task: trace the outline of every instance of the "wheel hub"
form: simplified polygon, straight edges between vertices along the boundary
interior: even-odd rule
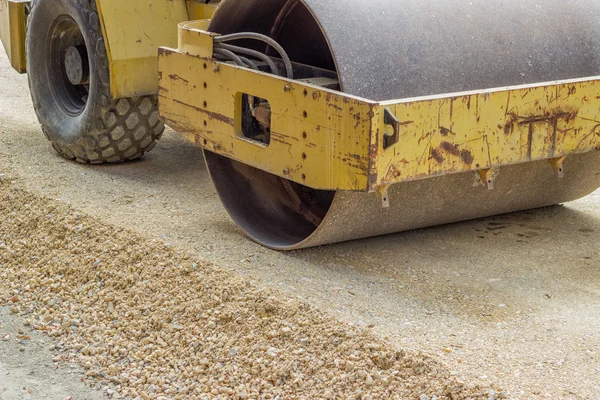
[[[90,92],[91,78],[93,72],[84,36],[77,22],[71,17],[67,15],[58,16],[52,25],[47,39],[45,63],[49,79],[48,83],[55,101],[69,117],[79,116],[85,109]]]
[[[65,61],[65,71],[70,82],[74,85],[81,85],[89,83],[89,64],[86,46],[71,46],[66,50]]]

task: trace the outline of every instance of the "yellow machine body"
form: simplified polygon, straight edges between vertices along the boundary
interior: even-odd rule
[[[393,184],[461,172],[480,172],[485,185],[492,185],[493,169],[504,166],[548,159],[559,170],[564,156],[600,150],[600,117],[597,102],[600,92],[600,77],[463,93],[380,102],[356,97],[298,81],[291,80],[216,61],[212,58],[214,34],[199,29],[197,23],[180,24],[179,49],[161,49],[159,60],[160,112],[170,125],[207,150],[315,189],[375,192]],[[269,100],[271,107],[271,143],[267,145],[249,140],[241,135],[241,97],[243,93]],[[385,147],[386,137],[394,136],[394,128],[397,135],[395,143]],[[391,123],[385,117],[386,112],[392,116]]]
[[[157,65],[157,55],[159,46],[177,46],[177,26],[180,22],[196,19],[209,19],[213,14],[220,1],[213,1],[207,4],[203,1],[191,0],[96,0],[98,11],[104,34],[109,64],[111,91],[114,98],[123,98],[154,94],[158,92]],[[20,73],[26,72],[25,55],[25,44],[27,12],[30,0],[0,0],[0,36],[12,65]]]
[[[25,47],[26,25],[28,0],[0,0],[0,37],[7,54],[12,67],[20,73],[24,73],[26,70]]]
[[[216,7],[217,2],[209,3],[187,0],[175,0],[171,1],[161,0],[96,0],[106,40],[111,80],[111,90],[115,98],[132,97],[144,95],[156,94],[158,90],[157,69],[157,52],[159,46],[175,46],[177,42],[177,25],[181,22],[193,19],[201,19],[210,18]]]
[[[115,98],[133,97],[144,95],[156,94],[158,90],[157,69],[157,52],[159,46],[177,46],[177,25],[181,22],[193,19],[211,18],[218,2],[207,3],[193,0],[174,0],[170,1],[162,0],[96,0],[106,42],[111,80],[111,90]]]

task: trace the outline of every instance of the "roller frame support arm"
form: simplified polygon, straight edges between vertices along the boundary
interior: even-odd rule
[[[367,192],[377,192],[383,200],[389,186],[398,183],[457,173],[473,171],[489,189],[493,188],[493,180],[500,167],[547,159],[561,177],[565,175],[561,162],[570,155],[600,150],[600,77],[596,77],[381,102],[360,98],[306,83],[287,79],[214,60],[212,56],[215,33],[205,31],[205,22],[180,23],[178,49],[161,48],[159,56],[159,111],[167,123],[204,149],[316,189]],[[246,138],[241,131],[241,94],[247,94],[268,100],[271,107],[271,142],[267,145]]]

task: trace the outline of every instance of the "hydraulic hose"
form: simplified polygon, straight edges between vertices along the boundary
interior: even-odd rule
[[[294,79],[293,67],[290,59],[288,55],[281,45],[280,45],[273,39],[265,35],[257,33],[249,32],[243,32],[239,33],[235,33],[227,35],[219,36],[214,39],[214,43],[224,43],[236,40],[245,39],[258,40],[263,42],[269,45],[275,49],[279,54],[282,59],[286,69],[286,76],[290,79]]]

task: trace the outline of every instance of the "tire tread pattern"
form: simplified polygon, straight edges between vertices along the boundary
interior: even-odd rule
[[[95,44],[95,48],[90,57],[95,57],[95,78],[97,82],[98,104],[95,111],[94,121],[84,128],[85,133],[71,143],[54,137],[42,126],[45,135],[57,152],[64,157],[82,163],[100,164],[105,163],[117,163],[137,159],[154,148],[164,131],[165,127],[158,114],[158,95],[116,99],[112,98],[110,88],[110,75],[106,48],[95,0],[77,0],[88,26],[80,28],[88,30],[88,35]],[[36,4],[39,0],[32,0],[29,18],[36,12]],[[37,113],[38,106],[34,102],[34,107]]]

